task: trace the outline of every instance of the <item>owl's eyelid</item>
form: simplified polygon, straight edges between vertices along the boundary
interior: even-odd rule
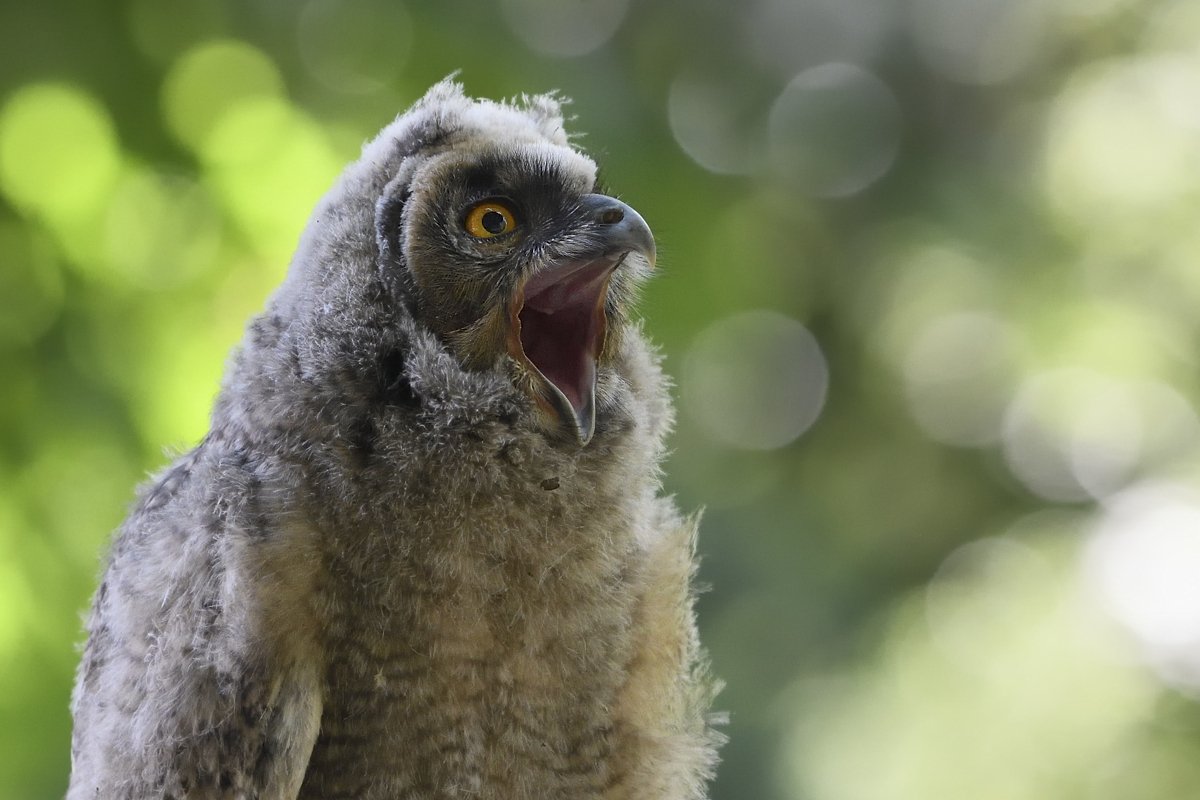
[[[520,223],[523,218],[523,213],[520,204],[509,195],[499,191],[491,191],[473,194],[464,207],[461,215],[464,219],[474,209],[482,204],[492,202],[502,205],[508,209]]]

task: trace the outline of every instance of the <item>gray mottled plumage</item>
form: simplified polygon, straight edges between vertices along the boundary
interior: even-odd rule
[[[659,495],[658,465],[672,414],[658,360],[627,313],[633,292],[654,258],[648,230],[631,208],[592,193],[595,165],[568,143],[556,99],[536,96],[511,105],[471,100],[447,80],[377,136],[319,205],[302,239],[287,279],[249,329],[229,368],[205,439],[148,485],[115,540],[93,607],[75,691],[70,798],[703,798],[718,739],[705,720],[711,693],[695,634],[690,592],[695,524]],[[533,323],[521,303],[566,309],[601,326],[560,366],[567,378],[542,376]],[[586,286],[559,300],[536,299],[537,280],[578,262],[605,281],[598,312],[586,316]],[[499,196],[519,211],[513,236],[466,233],[462,214],[484,196]]]

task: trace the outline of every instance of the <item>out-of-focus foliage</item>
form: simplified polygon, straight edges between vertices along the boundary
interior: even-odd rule
[[[201,438],[225,356],[281,274],[311,206],[362,142],[439,78],[456,69],[477,96],[563,89],[609,182],[650,221],[660,238],[660,271],[643,308],[679,384],[680,418],[667,485],[686,506],[706,505],[701,622],[732,719],[715,798],[773,800],[1183,798],[1200,786],[1200,478],[1200,380],[1200,6],[1192,0],[797,0],[404,2],[400,0],[103,0],[0,3],[0,780],[0,798],[59,797],[68,774],[68,701],[80,624],[105,544],[140,479]]]

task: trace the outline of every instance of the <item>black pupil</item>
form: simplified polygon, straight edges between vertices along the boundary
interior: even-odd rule
[[[504,232],[508,226],[504,215],[495,210],[488,210],[483,215],[480,221],[483,228],[490,234],[497,235]]]

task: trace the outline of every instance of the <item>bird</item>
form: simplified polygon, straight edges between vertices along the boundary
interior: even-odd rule
[[[656,241],[641,214],[597,185],[597,165],[565,131],[564,98],[555,92],[502,100],[472,99],[453,75],[436,84],[369,142],[315,207],[285,277],[231,355],[201,443],[145,483],[113,539],[85,624],[86,638],[71,700],[73,723],[68,800],[103,798],[440,798],[697,800],[706,797],[724,736],[711,706],[719,686],[696,631],[695,592],[697,514],[684,514],[662,488],[663,443],[674,422],[669,381],[633,307],[656,262]]]

